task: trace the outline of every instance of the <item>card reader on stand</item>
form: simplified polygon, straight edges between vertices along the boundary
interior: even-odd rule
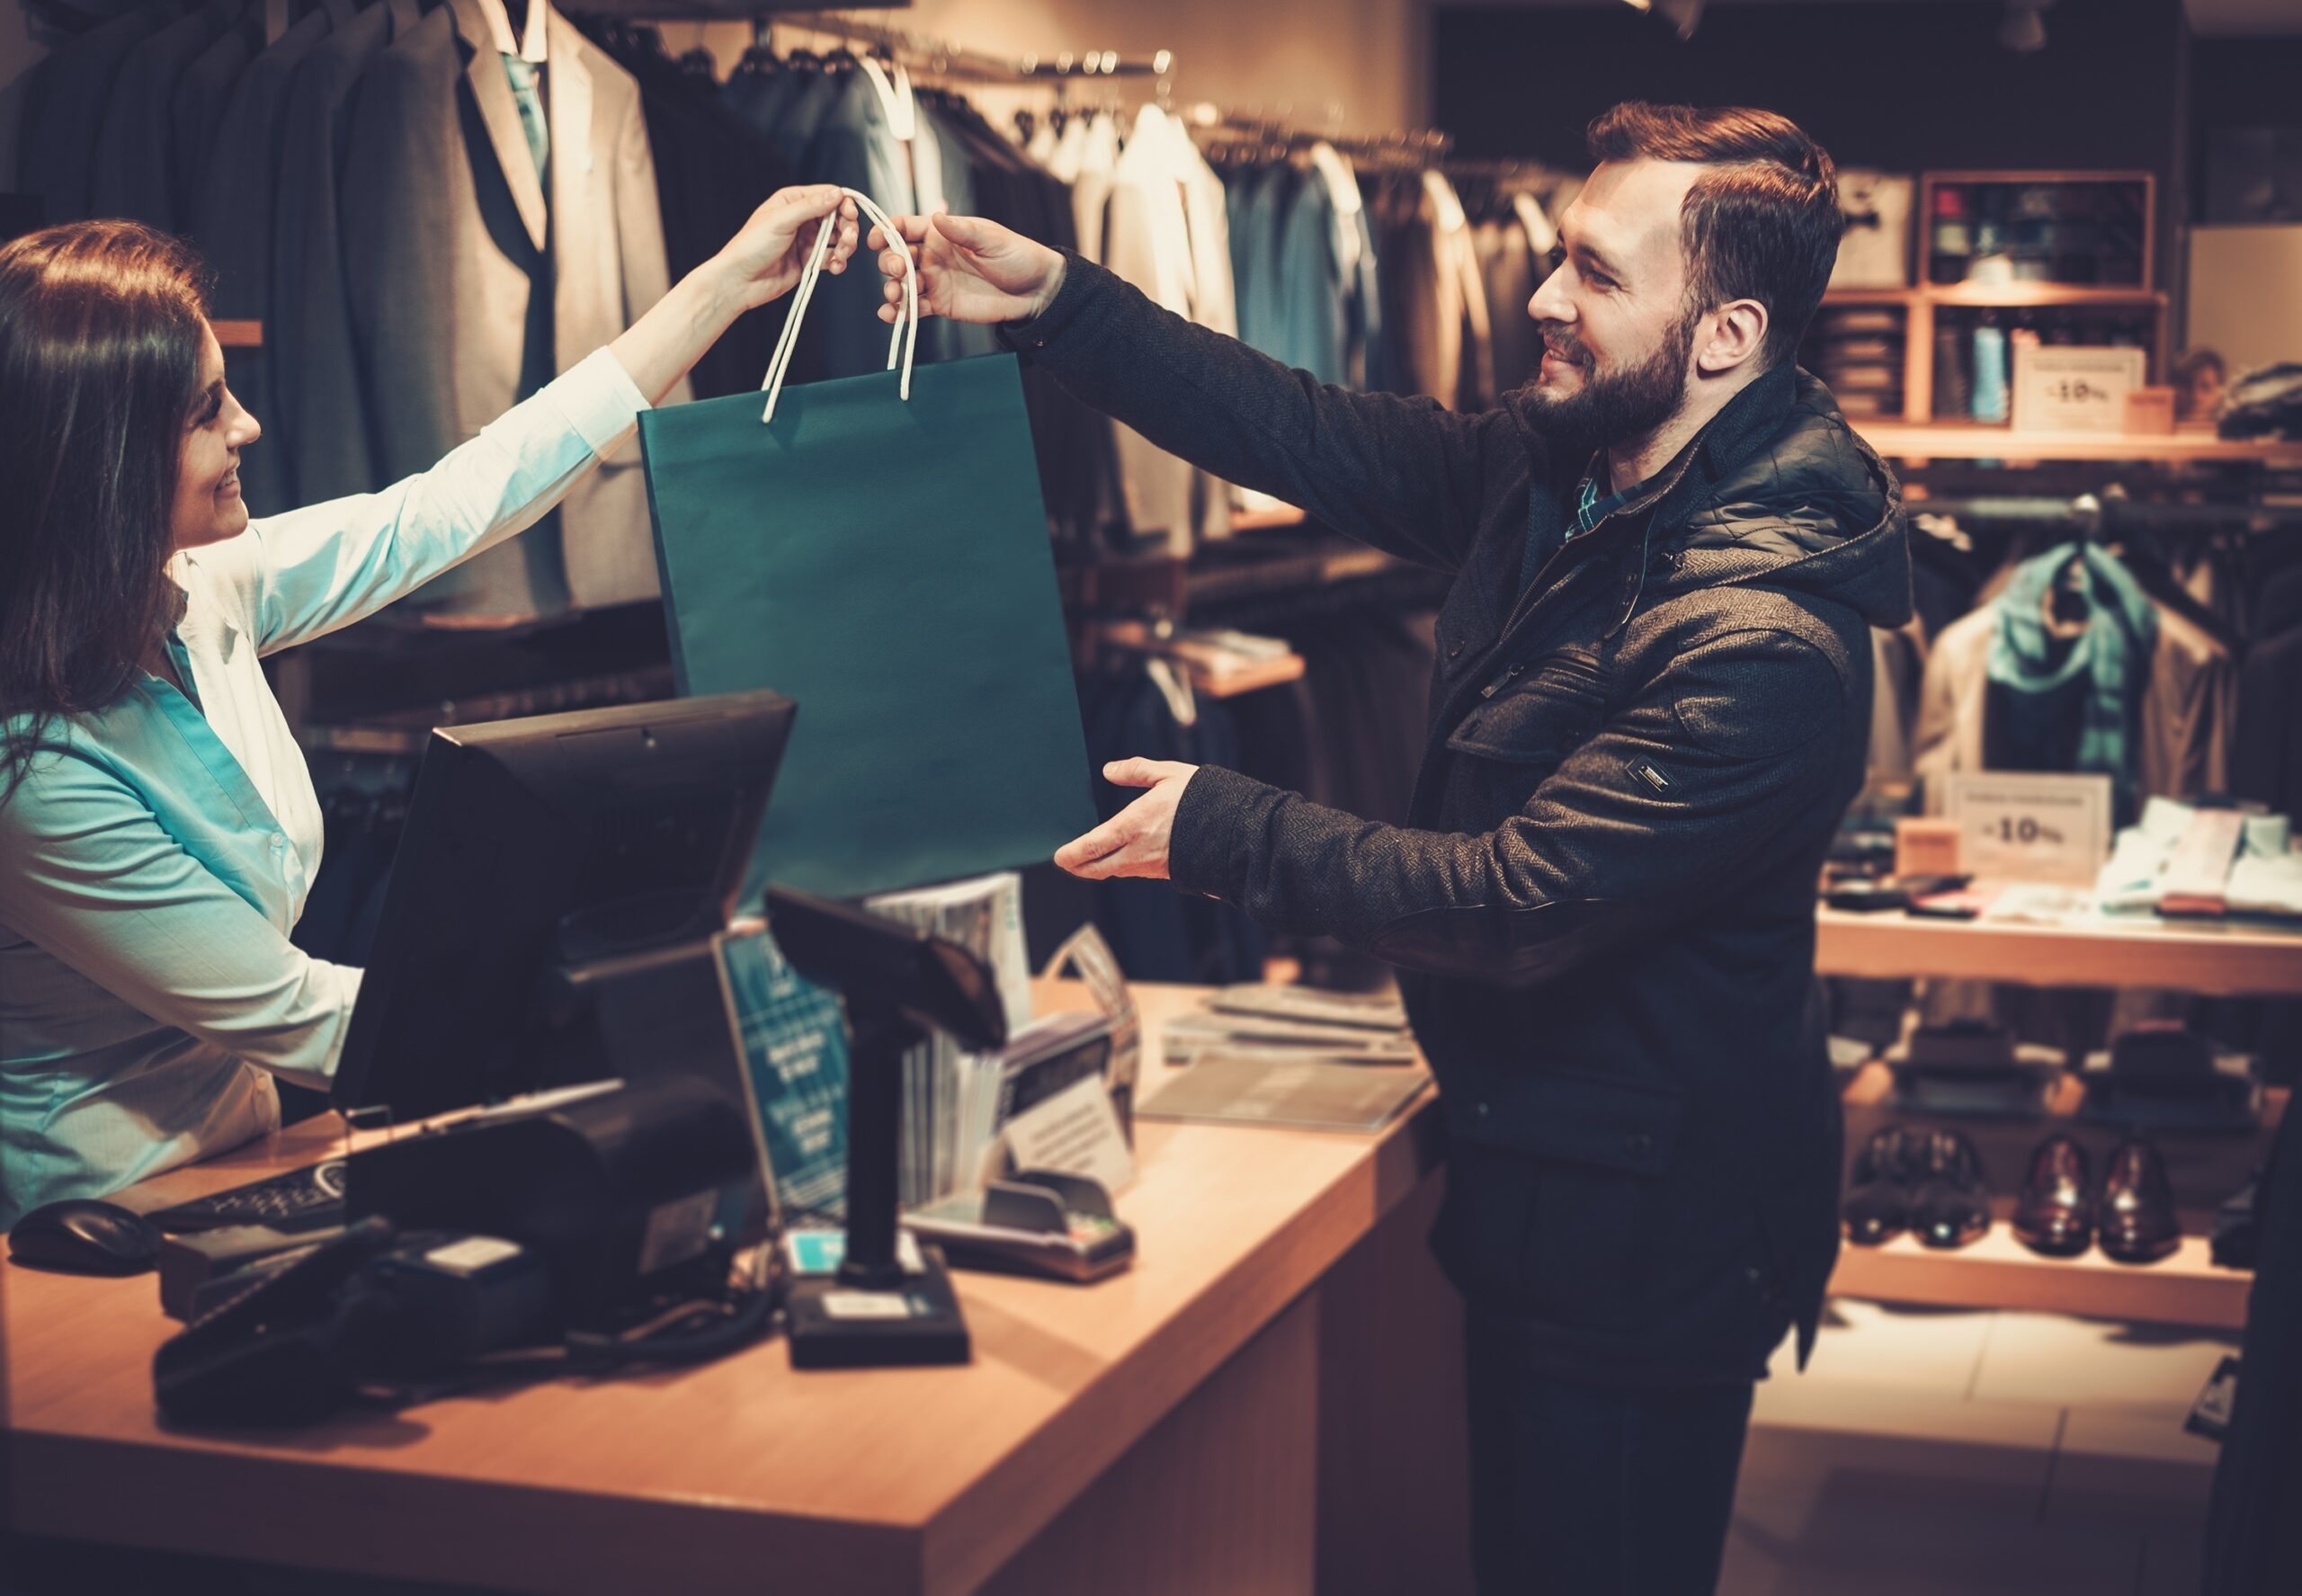
[[[771,887],[766,902],[772,936],[790,965],[809,979],[843,995],[851,1032],[845,1246],[836,1275],[791,1280],[785,1307],[791,1363],[802,1369],[959,1363],[972,1356],[968,1334],[956,1295],[935,1252],[923,1246],[915,1270],[898,1253],[897,1203],[903,1057],[932,1030],[941,1030],[973,1051],[994,1052],[1006,1042],[1005,1017],[994,976],[982,961],[959,946],[920,930],[811,895]]]
[[[1026,1171],[990,1181],[982,1193],[964,1193],[905,1215],[902,1225],[917,1240],[940,1244],[956,1267],[1043,1275],[1079,1283],[1100,1279],[1128,1268],[1137,1252],[1133,1232],[1114,1215],[1110,1196],[1096,1180],[1050,1171]]]

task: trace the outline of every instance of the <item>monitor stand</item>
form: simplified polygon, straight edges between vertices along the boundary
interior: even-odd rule
[[[718,935],[707,934],[606,954],[601,942],[591,943],[593,958],[549,966],[540,1010],[544,1022],[525,1039],[524,1091],[545,1091],[609,1079],[638,1083],[675,1074],[705,1080],[729,1097],[752,1126],[757,1157],[746,1217],[735,1243],[745,1247],[767,1239],[774,1230],[774,1209],[738,1023],[727,994]]]

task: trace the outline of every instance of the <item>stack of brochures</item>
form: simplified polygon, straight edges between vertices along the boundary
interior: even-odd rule
[[[1151,1119],[1195,1120],[1369,1132],[1380,1129],[1421,1093],[1429,1082],[1397,1000],[1289,986],[1254,985],[1226,988],[1201,1012],[1175,1017],[1164,1027],[1163,1045],[1167,1064],[1189,1066],[1139,1107],[1140,1117]]]
[[[1242,985],[1222,989],[1206,1010],[1175,1016],[1162,1029],[1164,1061],[1174,1065],[1191,1065],[1208,1051],[1219,1050],[1235,1057],[1263,1057],[1271,1062],[1324,1059],[1347,1063],[1412,1063],[1417,1056],[1403,1009],[1396,999],[1279,985]]]
[[[932,1201],[960,1190],[963,1154],[978,1129],[986,1096],[995,1101],[1002,1055],[973,1055],[940,1032],[905,1056],[904,1105],[898,1194],[906,1206]],[[1030,972],[1022,917],[1020,878],[1011,871],[932,887],[888,895],[867,901],[870,911],[951,941],[986,961],[997,984],[1012,1039],[1031,1022]]]
[[[1112,1021],[1102,1012],[1059,1013],[1033,1022],[1028,959],[1022,916],[1020,877],[1009,872],[869,900],[870,910],[953,941],[986,960],[996,980],[1008,1025],[1009,1044],[997,1053],[973,1054],[943,1035],[935,1036],[906,1055],[898,1192],[905,1207],[918,1207],[975,1190],[1000,1172],[1003,1130],[1009,1120],[1085,1075],[1102,1076],[1110,1063]]]

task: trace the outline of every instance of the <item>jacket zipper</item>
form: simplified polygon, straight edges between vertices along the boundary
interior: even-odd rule
[[[1494,646],[1500,648],[1531,617],[1551,588],[1548,579],[1555,567],[1581,544],[1587,544],[1624,512],[1620,507],[1606,514],[1588,531],[1567,539],[1546,561],[1518,599]],[[1642,542],[1639,578],[1642,591],[1647,549],[1653,524],[1653,513],[1679,486],[1694,459],[1691,452],[1680,463],[1673,477],[1647,499],[1646,539]],[[1609,629],[1610,634],[1624,624],[1619,621]]]

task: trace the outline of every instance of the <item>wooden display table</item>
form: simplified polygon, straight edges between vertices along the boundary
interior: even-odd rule
[[[1816,968],[1821,975],[1890,978],[1938,977],[1998,981],[2040,986],[2164,987],[2209,996],[2302,995],[2302,933],[2202,921],[2163,921],[2152,916],[2107,919],[2081,929],[1916,918],[1899,912],[1862,913],[1819,908]]]
[[[1398,1547],[1427,1563],[1431,1590],[1462,1588],[1461,1455],[1429,1437],[1460,1429],[1459,1367],[1401,1351],[1450,1346],[1452,1306],[1421,1246],[1437,1188],[1434,1100],[1428,1094],[1380,1137],[1148,1123],[1138,1129],[1139,1181],[1119,1200],[1141,1244],[1132,1271],[1091,1288],[968,1273],[958,1277],[977,1351],[964,1369],[796,1373],[780,1339],[708,1366],[433,1402],[394,1415],[347,1414],[296,1433],[172,1434],[153,1408],[150,1357],[174,1326],[158,1313],[154,1277],[89,1279],[0,1265],[0,1328],[4,1328],[4,1528],[18,1532],[519,1591],[566,1592],[1143,1592],[1309,1590],[1318,1567],[1322,1588],[1396,1590]],[[174,1172],[131,1195],[153,1208],[313,1160],[329,1150],[335,1125],[323,1119],[214,1164]],[[1196,1000],[1190,989],[1144,987],[1146,1092],[1159,1083],[1159,1021]],[[1045,992],[1042,1007],[1077,1006],[1076,988]]]

